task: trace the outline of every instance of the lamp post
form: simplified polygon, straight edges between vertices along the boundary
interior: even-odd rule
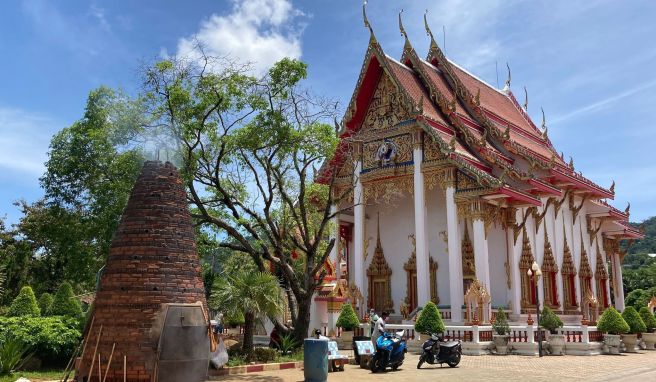
[[[528,269],[527,274],[529,277],[533,277],[534,282],[535,286],[536,304],[536,308],[538,335],[538,343],[539,357],[543,357],[542,346],[542,333],[540,329],[540,313],[539,304],[538,281],[542,274],[541,270],[537,262],[534,261],[530,269]]]

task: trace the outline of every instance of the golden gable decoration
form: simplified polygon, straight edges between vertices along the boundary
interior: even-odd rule
[[[464,233],[461,245],[462,262],[463,282],[463,290],[467,291],[470,285],[476,277],[475,258],[473,247],[469,236],[468,229],[468,223],[466,219],[464,222]]]
[[[383,75],[370,101],[368,110],[362,126],[366,129],[379,130],[391,128],[404,121],[411,118],[411,111],[403,95],[387,75]]]
[[[577,271],[574,264],[570,249],[567,242],[567,238],[564,226],[563,228],[564,246],[564,256],[561,271],[563,282],[564,308],[567,314],[568,309],[570,312],[577,309],[576,287],[575,278],[577,274]]]
[[[541,267],[543,274],[543,288],[545,299],[544,303],[554,309],[559,307],[557,288],[557,280],[556,276],[558,272],[558,267],[554,258],[546,227],[544,228],[544,251],[542,267]]]
[[[491,297],[484,285],[482,285],[478,279],[474,279],[470,286],[467,290],[464,297],[464,302],[466,306],[466,320],[468,325],[477,325],[481,323],[488,323],[490,320]]]
[[[368,306],[378,312],[387,311],[391,313],[395,310],[391,296],[391,280],[392,270],[389,266],[385,258],[380,239],[380,219],[378,214],[377,233],[377,243],[371,263],[367,270],[368,284]]]
[[[519,264],[521,283],[521,307],[524,309],[534,308],[535,304],[535,300],[537,292],[535,289],[535,284],[532,278],[527,273],[528,269],[531,269],[534,259],[529,239],[525,227],[523,229],[523,237],[522,250]]]

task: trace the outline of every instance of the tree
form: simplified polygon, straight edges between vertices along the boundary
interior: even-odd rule
[[[503,307],[499,308],[494,322],[492,326],[495,332],[499,335],[508,335],[510,332],[510,328],[508,322],[507,316]]]
[[[282,312],[282,303],[280,290],[277,279],[273,275],[263,272],[245,272],[241,271],[232,276],[225,276],[216,280],[213,288],[209,303],[211,309],[224,312],[228,317],[236,317],[243,313],[244,321],[244,338],[242,346],[242,352],[250,356],[253,349],[253,337],[256,319],[260,316],[274,316]]]
[[[340,314],[336,323],[336,327],[340,327],[344,330],[349,331],[353,330],[359,326],[360,322],[352,306],[348,303],[344,303],[341,308]]]
[[[644,306],[640,308],[639,312],[640,316],[645,324],[646,328],[646,331],[651,333],[652,332],[656,329],[656,318],[654,314],[645,306]]]
[[[36,298],[32,289],[30,286],[24,286],[21,290],[17,297],[13,301],[10,307],[7,315],[11,317],[24,316],[40,316],[41,312],[37,303]]]
[[[260,79],[247,75],[244,69],[228,62],[204,57],[198,63],[175,58],[157,63],[144,72],[144,81],[147,92],[143,98],[150,100],[151,120],[149,124],[154,134],[165,131],[173,135],[174,147],[186,184],[194,218],[205,229],[214,230],[221,239],[218,245],[250,256],[261,273],[272,263],[285,289],[292,293],[297,304],[292,311],[295,338],[300,341],[307,336],[310,317],[310,306],[313,293],[323,278],[322,267],[335,243],[334,239],[326,240],[333,227],[331,205],[350,208],[339,204],[349,195],[350,181],[337,185],[337,163],[331,160],[338,150],[338,141],[334,128],[323,121],[334,116],[334,105],[326,103],[302,90],[299,83],[307,74],[306,64],[296,60],[283,59],[272,67],[266,76]],[[276,328],[282,335],[289,330],[276,320]],[[314,182],[320,174],[317,168],[323,164],[320,183]],[[348,160],[345,149],[337,154]],[[291,253],[298,254],[298,261],[292,258]]]
[[[50,310],[53,303],[53,297],[50,293],[44,292],[40,297],[38,301],[38,304],[40,309],[43,316],[47,316],[50,315]]]
[[[445,327],[439,311],[437,307],[434,303],[429,301],[425,305],[421,311],[417,320],[415,324],[415,330],[421,333],[432,334],[437,334],[445,332]]]
[[[71,284],[67,282],[63,282],[59,287],[54,297],[49,314],[55,316],[66,316],[78,319],[82,318],[83,314],[79,301],[75,298]]]
[[[653,287],[648,290],[638,289],[631,291],[626,297],[625,302],[626,306],[631,306],[638,310],[642,307],[647,305],[653,296],[656,296],[656,287]]]
[[[545,306],[542,311],[541,314],[539,325],[549,330],[551,334],[557,334],[557,328],[563,327],[563,321],[549,307]]]
[[[15,229],[7,229],[3,218],[0,218],[0,268],[5,279],[1,284],[4,290],[4,294],[0,294],[0,305],[9,304],[18,293],[23,286],[29,284],[29,267],[32,254],[31,250],[28,244]]]

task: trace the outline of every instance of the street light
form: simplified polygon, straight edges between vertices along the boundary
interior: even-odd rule
[[[536,302],[536,311],[538,326],[537,324],[538,330],[538,341],[539,357],[543,357],[542,346],[542,333],[540,329],[540,317],[539,300],[538,285],[538,281],[542,274],[541,270],[537,262],[534,261],[530,269],[527,270],[527,275],[530,277],[534,276],[533,279],[535,284]]]

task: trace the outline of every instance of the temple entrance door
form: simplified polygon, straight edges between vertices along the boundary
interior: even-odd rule
[[[409,295],[410,297],[410,301],[408,301],[408,311],[411,312],[417,307],[418,296],[417,289],[417,278],[416,271],[411,274],[411,276],[410,291]]]
[[[375,311],[380,313],[385,310],[385,305],[387,293],[387,282],[380,280],[382,281],[374,281],[373,284],[374,288],[373,293],[373,298],[374,306]]]

